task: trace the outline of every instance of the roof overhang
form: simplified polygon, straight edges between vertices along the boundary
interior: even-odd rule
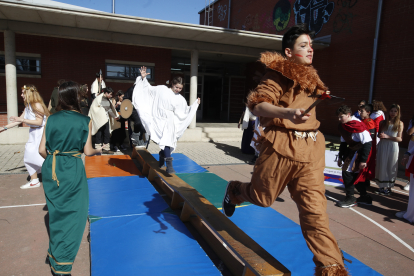
[[[158,20],[114,14],[90,10],[71,9],[66,6],[60,7],[13,1],[1,1],[0,6],[0,31],[12,30],[18,33],[47,36],[115,43],[141,46],[165,48],[181,50],[191,50],[196,49],[200,51],[245,56],[257,57],[259,53],[268,50],[276,51],[281,49],[282,36],[208,26]],[[317,43],[314,48],[320,48],[325,46]]]

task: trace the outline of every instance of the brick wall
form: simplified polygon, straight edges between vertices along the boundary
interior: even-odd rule
[[[331,35],[331,45],[327,48],[315,51],[314,66],[318,71],[322,80],[327,84],[333,94],[346,98],[345,103],[355,109],[359,101],[363,99],[368,100],[376,21],[377,17],[378,1],[348,0],[328,0],[328,3],[333,3],[333,10],[326,23],[322,25],[315,38]],[[387,107],[394,103],[400,103],[405,129],[414,112],[411,108],[414,98],[410,81],[414,76],[412,68],[414,61],[414,56],[410,54],[410,47],[413,43],[414,37],[408,32],[414,10],[414,1],[406,0],[397,1],[383,1],[383,7],[380,31],[373,99],[382,100]],[[295,15],[293,9],[296,0],[271,0],[267,1],[253,0],[232,0],[230,28],[282,35],[287,29],[295,24]],[[318,118],[321,122],[321,131],[327,134],[337,135],[337,119],[335,115],[336,106],[325,106],[318,107]],[[273,12],[276,5],[286,4],[290,4],[290,17],[286,24],[286,29],[278,30],[274,24]],[[227,4],[228,0],[220,0],[215,5],[215,15],[216,17],[217,6]],[[404,136],[402,146],[408,146],[408,137]],[[249,79],[253,76],[248,73],[246,83],[250,83]],[[215,16],[214,25],[221,26]],[[203,16],[203,11],[200,15],[200,21]]]
[[[212,14],[211,15],[211,11],[209,16],[213,15],[212,19],[213,21],[213,26],[227,28],[228,24],[229,3],[229,0],[220,0],[215,3],[214,2]],[[205,17],[204,11],[200,13],[200,24],[204,26],[204,15]],[[206,25],[208,25],[207,21],[208,19],[207,17],[206,19]]]
[[[82,84],[86,83],[90,86],[95,78],[95,74],[101,69],[105,73],[105,59],[139,62],[144,62],[155,63],[154,80],[156,85],[165,84],[166,80],[170,79],[171,65],[171,50],[167,49],[154,48],[86,41],[39,36],[16,34],[16,52],[41,54],[41,67],[42,73],[41,78],[28,78],[18,77],[17,81],[19,108],[19,113],[23,111],[24,107],[22,99],[20,96],[20,88],[25,84],[33,84],[37,87],[47,106],[54,87],[59,79],[68,79],[76,81]],[[0,77],[0,112],[6,112],[6,90],[5,77]],[[133,83],[116,83],[107,81],[106,84],[115,90],[127,90]],[[0,32],[0,51],[4,51],[4,35]],[[0,113],[0,126],[6,124],[6,114]]]

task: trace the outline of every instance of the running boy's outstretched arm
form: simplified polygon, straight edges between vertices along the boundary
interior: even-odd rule
[[[248,105],[253,114],[257,116],[273,118],[289,119],[296,124],[300,124],[306,122],[311,114],[309,113],[303,116],[301,116],[306,109],[301,108],[299,109],[287,108],[278,106],[279,99],[283,92],[282,88],[276,80],[280,77],[276,72],[269,71],[265,75],[255,90],[249,95],[248,100]]]

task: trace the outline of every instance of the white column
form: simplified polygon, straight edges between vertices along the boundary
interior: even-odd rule
[[[199,55],[198,50],[192,50],[191,55],[191,61],[190,90],[189,104],[191,105],[197,98],[198,75],[198,57]],[[193,120],[190,125],[189,128],[195,128],[196,126],[196,116],[194,116]]]
[[[9,29],[4,31],[5,55],[5,73],[6,83],[7,111],[8,123],[10,123],[9,120],[10,116],[18,116],[18,102],[17,87],[16,64],[15,39],[15,33]]]

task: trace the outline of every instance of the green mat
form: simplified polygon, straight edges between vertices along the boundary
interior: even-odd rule
[[[202,173],[181,173],[176,175],[194,188],[217,208],[221,209],[222,205],[223,196],[228,182],[215,174],[208,172]],[[247,204],[242,204],[242,206],[250,205],[250,203],[245,203]]]

